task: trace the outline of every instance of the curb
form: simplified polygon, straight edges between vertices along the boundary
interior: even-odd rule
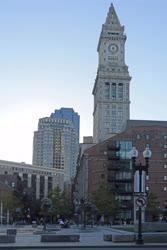
[[[143,247],[152,249],[155,248],[167,248],[167,245],[149,245],[144,245],[146,244],[140,245],[135,245],[137,244],[131,245],[125,244],[123,245],[107,245],[109,246],[103,245],[99,245],[95,246],[90,245],[82,246],[64,246],[60,245],[52,246],[0,246],[0,249],[4,249],[8,250],[15,249],[47,249],[58,249],[56,248],[63,249],[72,249],[81,248],[83,249],[90,248],[94,249],[99,248],[117,248],[134,248],[143,248]]]

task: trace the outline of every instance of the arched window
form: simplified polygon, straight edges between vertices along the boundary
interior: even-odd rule
[[[110,97],[110,85],[107,81],[105,84],[104,94],[105,98],[105,99],[109,99]]]
[[[116,99],[116,83],[112,83],[111,93],[112,91],[111,95],[112,93],[112,99]]]
[[[118,99],[121,99],[122,101],[123,97],[123,85],[124,84],[120,83],[118,85]]]

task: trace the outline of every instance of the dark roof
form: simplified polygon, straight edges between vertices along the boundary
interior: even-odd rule
[[[138,127],[141,126],[139,127],[146,126],[156,126],[167,127],[167,121],[163,121],[149,120],[128,120],[126,125],[126,129],[129,129],[134,127]]]

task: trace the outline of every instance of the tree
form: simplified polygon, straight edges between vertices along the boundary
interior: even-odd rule
[[[43,217],[44,226],[44,230],[46,230],[46,222],[49,221],[49,217],[53,215],[51,214],[52,204],[52,200],[49,198],[43,198],[41,201],[41,214],[42,214],[44,218]]]
[[[92,194],[91,199],[93,203],[94,203],[98,210],[100,215],[103,215],[109,219],[110,218],[115,216],[119,208],[119,203],[115,198],[114,194],[112,193],[111,192],[108,185],[105,183],[104,183],[100,185],[97,191]]]
[[[94,223],[94,222],[96,219],[96,217],[98,210],[94,203],[92,203],[89,199],[85,199],[83,198],[79,200],[81,201],[80,202],[78,208],[78,214],[80,214],[80,220],[84,227],[85,229],[87,224],[91,224],[92,228]]]
[[[53,206],[54,210],[54,214],[56,212],[57,215],[64,217],[70,217],[72,216],[74,211],[73,208],[72,202],[70,196],[67,192],[64,191],[62,192],[59,187],[56,187],[50,194],[49,196],[52,201]]]
[[[40,204],[41,206],[39,199],[37,202],[35,195],[34,191],[33,193],[33,188],[27,187],[27,185],[23,182],[25,181],[21,179],[19,175],[17,175],[16,183],[14,189],[14,193],[18,200],[19,199],[22,205],[17,208],[20,208],[21,217],[29,222],[32,220],[36,220],[40,211]]]
[[[3,215],[4,216],[7,218],[7,214],[8,214],[10,218],[8,219],[13,221],[13,217],[14,219],[18,213],[16,212],[17,210],[17,208],[21,208],[22,204],[20,200],[15,196],[15,193],[14,193],[12,188],[7,184],[0,182],[0,197],[1,207]]]
[[[16,208],[21,207],[22,204],[21,204],[20,200],[16,197],[11,189],[7,188],[3,188],[2,190],[1,188],[1,200],[3,204],[3,211],[6,212],[8,211],[6,210],[10,210],[11,213],[12,211],[12,213],[16,211]]]
[[[73,215],[74,211],[74,209],[70,195],[68,192],[63,191],[61,195],[61,203],[60,201],[61,214],[66,217],[71,217]]]
[[[146,216],[146,220],[149,220],[147,221],[152,220],[150,221],[158,219],[160,211],[159,210],[159,204],[160,204],[157,197],[154,193],[150,192],[149,191],[147,198],[147,206],[145,210]]]

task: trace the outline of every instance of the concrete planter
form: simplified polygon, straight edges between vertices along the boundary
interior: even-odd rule
[[[104,234],[103,236],[103,240],[106,241],[112,241],[112,234]]]
[[[17,229],[7,229],[6,233],[8,234],[6,235],[16,235],[17,233]]]
[[[137,238],[137,234],[117,234],[113,233],[115,234],[107,234],[103,236],[103,239],[106,241],[111,241],[116,243],[119,242],[134,242]],[[143,233],[143,235],[142,235],[144,243],[167,243],[167,233]]]
[[[41,235],[41,242],[79,242],[80,236],[81,235],[62,235],[48,234],[45,234]]]
[[[103,236],[104,241],[108,241],[119,242],[131,242],[135,241],[135,234],[119,234],[113,233],[115,234],[107,234]]]
[[[144,243],[167,243],[167,232],[166,234],[164,233],[150,233],[146,234],[143,234],[143,237]]]
[[[112,237],[112,241],[115,242],[134,242],[135,240],[135,234],[113,234]]]
[[[15,243],[15,235],[0,235],[0,243]]]
[[[142,232],[167,232],[167,223],[159,222],[144,222],[146,223],[142,223]],[[135,224],[134,227],[136,233],[138,230],[138,224]]]

